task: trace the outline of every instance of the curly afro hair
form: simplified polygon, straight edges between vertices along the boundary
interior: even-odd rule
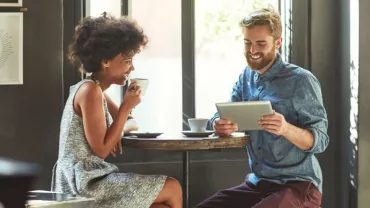
[[[120,54],[124,56],[130,57],[139,52],[141,48],[145,47],[148,41],[147,37],[144,33],[141,27],[138,26],[136,22],[126,17],[118,18],[113,17],[104,12],[102,17],[85,17],[76,27],[74,36],[69,48],[69,53],[68,57],[71,63],[77,67],[81,68],[86,72],[91,73],[101,71],[101,62],[105,60],[109,60]]]

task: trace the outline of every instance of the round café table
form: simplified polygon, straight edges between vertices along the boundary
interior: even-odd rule
[[[225,137],[220,137],[214,134],[207,137],[187,137],[183,135],[174,136],[170,136],[162,135],[156,138],[141,138],[134,136],[125,136],[121,143],[125,147],[147,150],[177,151],[183,152],[183,176],[184,208],[189,208],[189,151],[206,150],[218,149],[235,148],[241,148],[246,146],[248,141],[248,136],[243,133],[234,133],[233,135]]]

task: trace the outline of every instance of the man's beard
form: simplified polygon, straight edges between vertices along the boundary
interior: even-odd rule
[[[246,53],[246,59],[249,67],[253,70],[259,71],[263,69],[273,61],[275,57],[276,53],[275,49],[273,48],[270,52],[265,55],[262,53],[257,53],[252,55],[255,56],[261,56],[258,60],[258,62],[251,58],[251,53],[249,52]]]

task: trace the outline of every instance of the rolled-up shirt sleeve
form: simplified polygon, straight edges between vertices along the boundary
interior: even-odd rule
[[[326,111],[324,107],[320,83],[314,75],[308,73],[306,74],[300,74],[301,78],[299,83],[295,91],[293,99],[293,106],[297,113],[298,117],[298,127],[309,130],[312,134],[314,138],[314,143],[311,149],[305,152],[320,153],[324,151],[327,147],[329,143],[329,138],[327,132],[328,127],[328,123]]]
[[[229,100],[229,102],[236,102],[241,101],[243,100],[242,96],[243,82],[244,72],[239,75],[239,78],[232,88],[231,97]],[[218,112],[216,112],[213,117],[208,120],[207,128],[211,130],[213,130],[213,124],[216,119],[220,117]]]

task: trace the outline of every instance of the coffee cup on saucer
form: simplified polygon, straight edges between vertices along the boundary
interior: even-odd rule
[[[188,121],[191,132],[206,132],[206,130],[208,119],[202,118],[189,118]]]

